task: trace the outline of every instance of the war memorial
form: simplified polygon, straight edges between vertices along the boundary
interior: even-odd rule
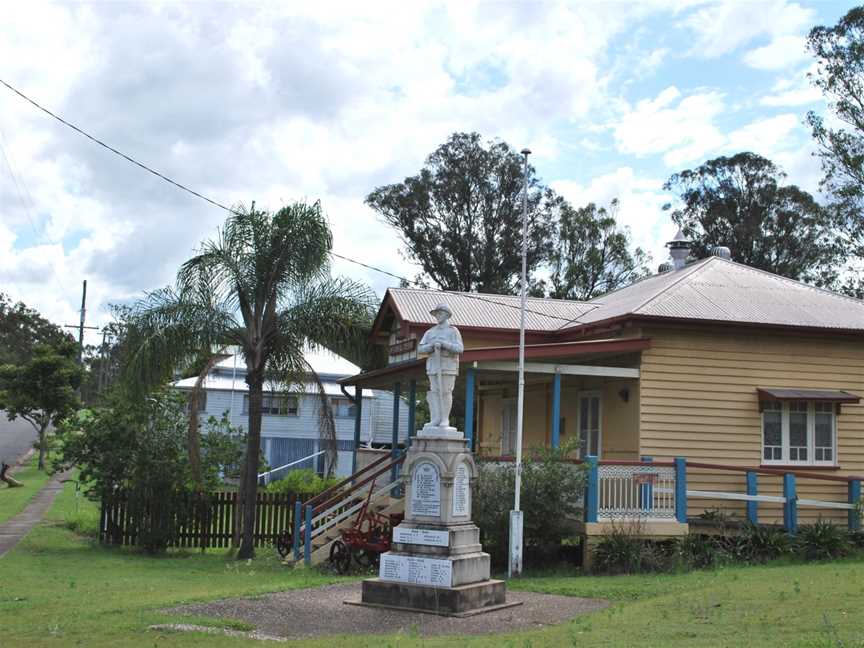
[[[363,580],[361,604],[457,616],[466,616],[519,604],[506,602],[505,581],[490,579],[490,556],[481,549],[478,527],[472,522],[471,482],[476,476],[476,465],[463,433],[449,424],[454,384],[459,368],[459,356],[464,350],[460,333],[449,321],[452,314],[447,304],[441,304],[431,311],[438,323],[425,333],[418,346],[418,351],[427,356],[426,369],[429,381],[428,402],[431,419],[417,435],[407,454],[403,476],[405,487],[405,520],[393,530],[393,549],[381,556],[378,578]]]

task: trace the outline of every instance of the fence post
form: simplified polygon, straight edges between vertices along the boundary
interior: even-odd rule
[[[597,457],[589,455],[585,458],[585,462],[588,467],[588,474],[585,492],[585,523],[596,523],[598,520],[599,498],[599,485],[598,464]]]
[[[465,405],[464,428],[464,436],[468,443],[468,450],[473,451],[475,447],[474,436],[474,415],[475,393],[476,371],[473,367],[469,367],[466,371],[465,378]]]
[[[654,473],[648,473],[649,482],[639,484],[640,500],[640,510],[650,512],[653,508],[653,483]],[[640,461],[644,463],[650,463],[654,460],[652,456],[641,456]]]
[[[687,513],[688,509],[687,494],[686,458],[677,456],[674,460],[675,468],[675,513],[677,522],[683,524],[687,523]]]
[[[305,533],[304,538],[304,563],[307,567],[311,566],[312,534],[312,518],[313,508],[311,504],[307,504],[306,507]]]
[[[786,500],[784,504],[784,527],[789,534],[794,535],[797,531],[797,503],[796,482],[795,475],[791,473],[785,473],[783,477],[783,495]]]
[[[758,496],[758,476],[756,472],[748,471],[746,474],[746,494],[749,496]],[[746,501],[746,512],[747,520],[752,524],[758,524],[758,501]]]
[[[848,484],[848,500],[850,504],[857,507],[848,511],[848,527],[850,531],[858,531],[861,526],[860,512],[861,500],[861,479],[851,479]]]
[[[294,560],[299,562],[300,556],[300,534],[302,518],[302,502],[298,499],[295,503],[294,511],[293,530],[293,535],[292,539],[293,545]]]

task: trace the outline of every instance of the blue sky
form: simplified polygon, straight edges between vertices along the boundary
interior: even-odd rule
[[[411,277],[417,270],[400,256],[398,238],[362,202],[375,186],[398,181],[418,170],[424,158],[454,130],[473,131],[533,150],[532,161],[541,176],[577,205],[620,199],[619,217],[658,265],[665,257],[663,244],[675,232],[661,206],[670,200],[661,185],[673,173],[717,156],[750,149],[779,163],[793,182],[816,193],[820,174],[804,119],[807,110],[826,111],[806,76],[813,63],[803,44],[811,26],[834,23],[853,5],[839,2],[731,2],[654,0],[650,2],[342,3],[177,3],[19,4],[0,24],[1,78],[112,144],[223,203],[256,202],[273,207],[298,199],[321,199],[333,225],[336,251]],[[0,93],[0,140],[10,164],[0,157],[0,288],[63,323],[76,321],[81,279],[87,278],[91,323],[105,322],[109,303],[126,302],[170,281],[177,267],[201,240],[213,235],[225,215],[98,148],[3,89]],[[369,282],[381,293],[392,279],[340,262],[333,269]]]

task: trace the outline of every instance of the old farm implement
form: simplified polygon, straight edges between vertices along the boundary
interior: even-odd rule
[[[372,567],[379,565],[381,553],[388,552],[391,546],[392,528],[401,521],[403,515],[384,515],[370,509],[370,499],[374,490],[374,481],[351,527],[343,530],[340,538],[331,545],[329,557],[331,563],[339,573],[349,572],[352,560],[362,567]]]

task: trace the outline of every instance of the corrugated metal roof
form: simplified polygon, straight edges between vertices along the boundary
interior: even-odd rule
[[[242,374],[238,373],[238,377],[234,380],[230,374],[211,374],[206,377],[202,387],[208,390],[219,390],[243,392],[248,392],[248,387]],[[299,385],[292,385],[288,393],[305,394],[318,394],[319,392],[316,386],[311,383]],[[325,393],[330,396],[344,396],[338,383],[331,381],[322,381]],[[173,382],[172,386],[183,389],[192,389],[197,379],[193,377]],[[279,388],[265,383],[264,390],[268,392],[273,391],[284,391]],[[353,397],[353,388],[346,388]]]
[[[827,402],[854,403],[860,402],[860,397],[852,393],[840,390],[796,389],[784,388],[758,388],[757,391],[761,400],[765,399],[786,401],[791,400],[807,400]]]
[[[359,367],[346,359],[333,353],[326,349],[306,349],[303,356],[319,376],[331,376],[342,377],[356,374],[360,371]],[[236,366],[237,371],[245,373],[245,362],[239,352],[229,356],[216,364],[216,368],[222,371],[233,372]],[[237,350],[232,347],[232,352]]]
[[[657,275],[592,301],[598,307],[585,315],[579,323],[592,323],[628,314],[681,319],[709,320],[739,323],[854,330],[864,330],[864,302],[718,257],[710,257],[680,270]]]
[[[518,329],[520,316],[520,296],[511,296],[418,289],[390,288],[389,292],[401,317],[409,322],[434,325],[436,321],[429,311],[441,302],[447,303],[453,311],[452,323],[457,326]],[[585,302],[536,298],[528,298],[526,308],[526,329],[534,331],[554,331],[572,322],[595,307]]]
[[[709,257],[678,270],[651,276],[624,288],[587,302],[529,298],[526,315],[526,329],[541,332],[571,331],[581,326],[630,315],[689,320],[705,320],[735,323],[864,331],[864,302],[718,257]],[[436,322],[428,311],[441,301],[447,302],[453,312],[452,322],[456,325],[517,330],[519,326],[519,297],[403,288],[388,290],[402,318],[412,323],[431,324]]]

